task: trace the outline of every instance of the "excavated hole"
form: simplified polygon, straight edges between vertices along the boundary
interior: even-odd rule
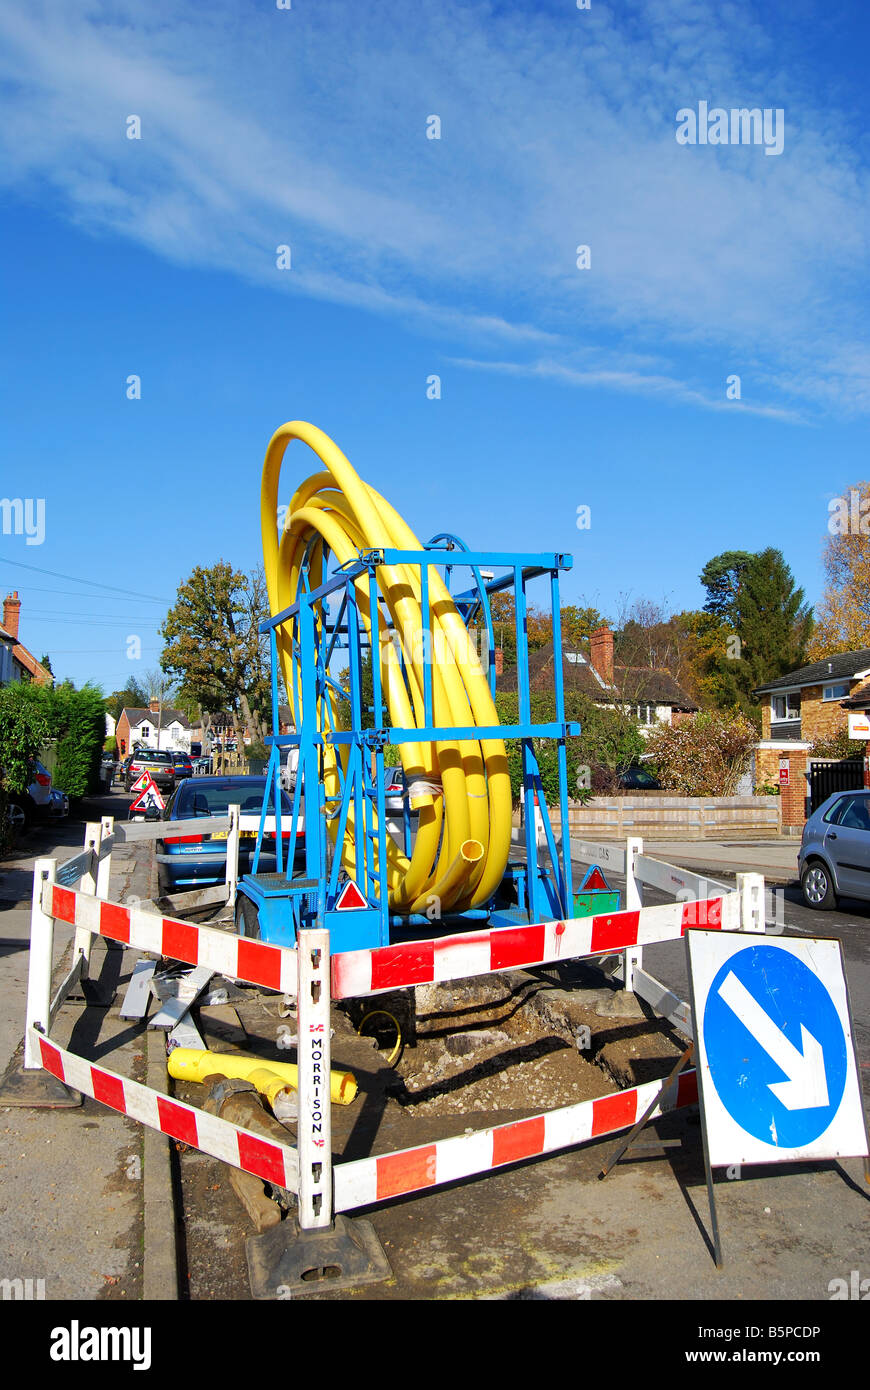
[[[593,1028],[588,1029],[589,1048],[583,1053],[578,1047],[578,1031],[573,1021],[546,1005],[554,983],[515,972],[416,988],[416,1000],[408,990],[377,997],[378,1007],[394,1014],[402,1029],[404,1048],[394,1067],[398,1077],[388,1091],[412,1116],[427,1116],[508,1111],[539,1112],[614,1092],[618,1087],[595,1060]],[[371,1020],[365,1027],[382,1051],[391,1052],[396,1042],[396,1025],[383,1018]],[[361,1000],[350,1013],[357,1025],[367,1009]],[[612,1020],[597,1019],[597,1025],[611,1027]]]

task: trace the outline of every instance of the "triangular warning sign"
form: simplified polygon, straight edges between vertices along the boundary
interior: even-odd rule
[[[153,780],[149,772],[146,771],[141,773],[131,787],[131,792],[142,792],[149,784],[154,785]]]
[[[334,906],[334,910],[339,911],[356,910],[369,907],[367,901],[355,881],[349,879],[341,890]]]
[[[141,811],[147,813],[151,811],[158,811],[162,812],[165,808],[165,802],[149,774],[145,773],[143,777],[147,779],[142,788],[141,795],[134,801],[129,809],[130,813]]]
[[[587,873],[580,886],[580,891],[587,890],[602,890],[609,891],[609,886],[601,870],[598,866],[592,866]]]

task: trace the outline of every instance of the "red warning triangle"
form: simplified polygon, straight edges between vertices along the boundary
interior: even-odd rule
[[[334,910],[339,911],[356,910],[368,907],[368,903],[354,880],[348,880],[345,884],[336,900]]]
[[[608,890],[609,886],[602,872],[599,867],[593,866],[584,879],[581,888],[585,890]]]
[[[139,792],[143,791],[150,785],[154,785],[150,773],[144,770],[131,786],[131,792]]]
[[[165,809],[165,803],[150,775],[146,773],[144,776],[147,780],[141,790],[141,794],[132,804],[129,809],[130,813],[137,811],[161,811]]]

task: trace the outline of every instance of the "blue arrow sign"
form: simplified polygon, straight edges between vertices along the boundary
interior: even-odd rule
[[[842,1101],[847,1075],[847,1051],[843,1025],[827,990],[817,977],[796,955],[767,943],[738,950],[721,966],[709,989],[703,1021],[704,1044],[711,1077],[722,1104],[737,1123],[757,1139],[776,1148],[799,1148],[815,1140],[829,1127]]]

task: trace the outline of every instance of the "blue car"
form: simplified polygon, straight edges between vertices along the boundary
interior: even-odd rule
[[[238,876],[251,871],[257,832],[256,825],[262,808],[266,779],[261,776],[226,775],[183,779],[168,802],[162,818],[166,822],[184,822],[183,833],[171,834],[168,828],[157,844],[158,883],[160,896],[220,884],[225,881],[227,832],[212,834],[196,834],[195,819],[225,815],[230,804],[237,804],[250,824],[240,832]],[[301,812],[292,848],[292,798],[282,791],[282,819],[283,865],[286,870],[288,852],[293,854],[294,861],[304,855],[304,822]],[[267,831],[264,835],[259,866],[260,872],[274,872],[276,868],[275,833]]]

